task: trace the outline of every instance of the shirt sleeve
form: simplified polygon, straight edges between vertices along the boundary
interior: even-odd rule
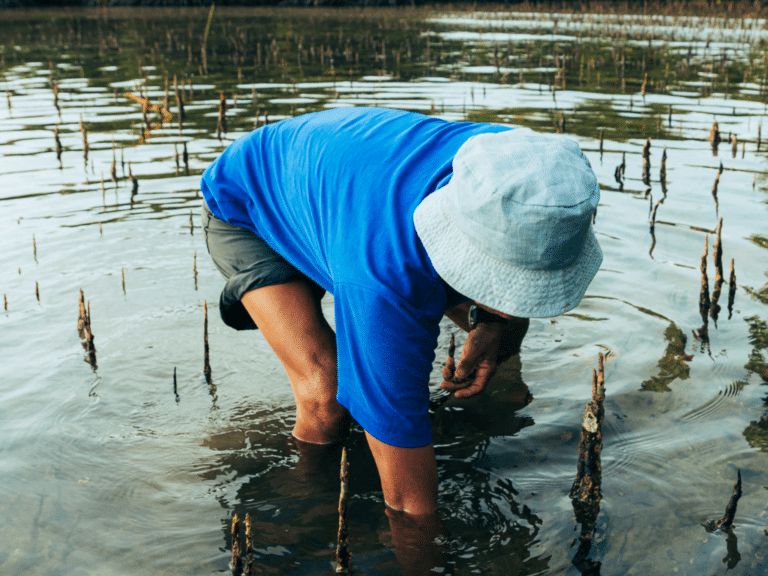
[[[439,318],[432,312],[417,309],[394,294],[383,289],[379,291],[351,284],[343,284],[335,286],[334,297],[337,339],[338,379],[337,400],[349,410],[353,418],[370,434],[381,442],[400,447],[421,447],[432,443],[431,422],[428,412],[429,391],[428,386],[439,328]]]

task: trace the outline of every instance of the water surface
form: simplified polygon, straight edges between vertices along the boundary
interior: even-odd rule
[[[41,13],[9,17],[2,30],[0,124],[0,289],[7,297],[0,338],[5,364],[0,390],[0,571],[5,574],[203,574],[228,571],[231,516],[251,514],[257,565],[261,573],[331,574],[336,533],[337,463],[302,455],[289,440],[294,405],[285,373],[260,333],[235,333],[219,321],[217,303],[222,280],[208,258],[199,226],[199,174],[232,140],[267,121],[336,106],[391,106],[455,120],[491,121],[564,134],[580,143],[598,176],[602,195],[595,226],[605,262],[578,309],[561,317],[533,321],[520,356],[503,366],[487,394],[469,402],[443,401],[437,385],[453,326],[445,319],[431,381],[448,574],[759,574],[766,555],[768,414],[766,410],[768,303],[767,159],[757,140],[765,115],[764,21],[485,13],[439,15],[410,12],[217,11],[202,64],[201,47],[207,12],[185,12]],[[360,428],[350,436],[350,549],[356,574],[400,574],[375,469]],[[598,352],[605,354],[607,388],[601,508],[589,546],[579,544],[580,525],[568,494],[575,475],[579,432]],[[719,318],[708,318],[708,342],[701,339],[699,264],[708,233],[710,292],[714,283],[713,240],[721,216],[725,276]],[[722,516],[740,468],[744,492],[732,530],[710,534],[701,523]],[[88,364],[77,329],[79,289],[89,302],[98,366]],[[212,385],[203,376],[203,302],[208,301]],[[124,93],[164,104],[167,78],[169,121],[149,111]],[[738,286],[731,315],[727,309],[729,265],[733,258]],[[183,89],[186,118],[180,129],[173,76]],[[716,156],[707,138],[715,120],[723,137]],[[643,184],[643,147],[650,136],[650,181]],[[221,93],[225,96],[227,131],[217,130]],[[666,146],[666,194],[658,172]],[[625,156],[626,176],[620,185],[613,175]],[[63,151],[57,161],[56,127]],[[711,191],[722,162],[717,194]],[[331,296],[322,305],[332,318]],[[89,148],[86,161],[81,120]]]

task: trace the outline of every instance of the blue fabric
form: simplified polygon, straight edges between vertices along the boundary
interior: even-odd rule
[[[431,425],[428,415],[428,385],[441,318],[449,303],[454,306],[459,301],[437,275],[416,233],[412,214],[422,198],[446,184],[452,176],[452,159],[462,144],[474,134],[503,131],[510,128],[485,124],[448,122],[418,114],[386,109],[341,108],[300,116],[261,128],[233,142],[202,176],[202,191],[213,214],[224,221],[253,230],[288,261],[334,296],[338,358],[338,400],[367,432],[385,444],[417,448],[431,443]]]

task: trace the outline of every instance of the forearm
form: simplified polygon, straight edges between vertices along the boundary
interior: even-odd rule
[[[458,327],[467,332],[471,331],[470,330],[468,319],[469,310],[473,302],[469,300],[458,305],[448,309],[444,313],[446,317],[453,321]]]

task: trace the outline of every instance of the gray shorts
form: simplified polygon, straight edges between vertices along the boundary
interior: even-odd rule
[[[318,302],[325,293],[325,290],[298,270],[270,247],[263,239],[250,230],[229,224],[215,217],[203,199],[202,206],[202,226],[207,248],[217,268],[226,280],[220,299],[220,314],[225,324],[238,330],[253,329],[258,328],[240,301],[244,294],[254,289],[296,281],[305,281]]]

